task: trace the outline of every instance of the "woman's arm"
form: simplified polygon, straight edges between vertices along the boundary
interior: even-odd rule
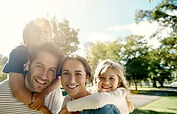
[[[67,102],[67,105],[66,106],[68,111],[70,112],[81,111],[85,109],[97,109],[102,107],[107,104],[112,104],[117,105],[117,103],[121,103],[123,102],[122,99],[125,99],[126,94],[126,90],[123,88],[119,88],[115,90],[110,92],[101,92],[90,95],[85,97],[79,98],[79,99]]]

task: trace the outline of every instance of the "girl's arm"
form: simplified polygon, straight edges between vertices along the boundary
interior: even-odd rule
[[[125,99],[126,95],[126,90],[123,88],[119,88],[115,90],[110,92],[101,92],[90,95],[85,97],[79,98],[79,99],[67,102],[67,105],[66,106],[68,111],[70,112],[81,111],[85,109],[97,109],[102,107],[107,104],[112,104],[117,105],[117,103],[121,103],[120,104],[124,101],[122,100]]]

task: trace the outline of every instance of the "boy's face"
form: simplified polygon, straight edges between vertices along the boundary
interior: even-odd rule
[[[47,52],[43,51],[41,51],[37,57],[38,58],[35,58],[32,62],[30,66],[29,72],[27,72],[26,78],[25,82],[26,80],[25,86],[26,84],[27,88],[33,92],[41,92],[44,88],[48,87],[55,78],[56,76],[56,72],[59,60],[60,59],[51,54]]]
[[[51,42],[52,41],[51,34],[51,28],[48,24],[44,23],[38,23],[34,25],[33,24],[33,28],[32,26],[28,31],[28,38],[27,45],[32,46],[38,46],[43,44],[47,42]]]
[[[97,80],[96,80],[98,88],[98,91],[103,92],[107,92],[112,91],[118,88],[119,79],[118,78],[116,71],[111,68],[107,68],[107,69],[102,75],[98,76]]]
[[[80,61],[73,59],[69,59],[71,60],[67,60],[64,64],[62,70],[61,79],[62,85],[65,90],[72,98],[73,99],[80,98],[81,95],[82,97],[83,92],[86,90],[85,85],[86,81],[87,83],[87,78],[85,70],[83,65]]]

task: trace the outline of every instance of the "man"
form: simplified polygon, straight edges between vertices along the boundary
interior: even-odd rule
[[[60,64],[62,59],[63,59],[63,54],[52,44],[50,43],[46,43],[32,50],[34,51],[30,53],[29,58],[28,64],[26,64],[26,68],[27,72],[25,75],[25,85],[24,85],[28,90],[34,94],[36,92],[40,92],[46,88],[53,82],[56,77],[56,73],[59,65]],[[46,110],[45,106],[39,108],[40,111],[30,110],[27,106],[27,105],[22,102],[19,101],[13,97],[12,92],[9,85],[9,80],[6,80],[0,84],[0,114],[16,114],[14,113],[23,114],[28,113],[32,114],[41,113],[41,111],[45,112],[48,110]],[[50,109],[52,113],[58,113],[61,107],[62,102],[62,98],[60,89],[58,88],[49,93],[45,98],[45,105]]]

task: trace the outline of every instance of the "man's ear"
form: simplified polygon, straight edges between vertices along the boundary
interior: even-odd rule
[[[24,64],[24,69],[25,71],[29,71],[30,63],[29,59],[25,65]]]

